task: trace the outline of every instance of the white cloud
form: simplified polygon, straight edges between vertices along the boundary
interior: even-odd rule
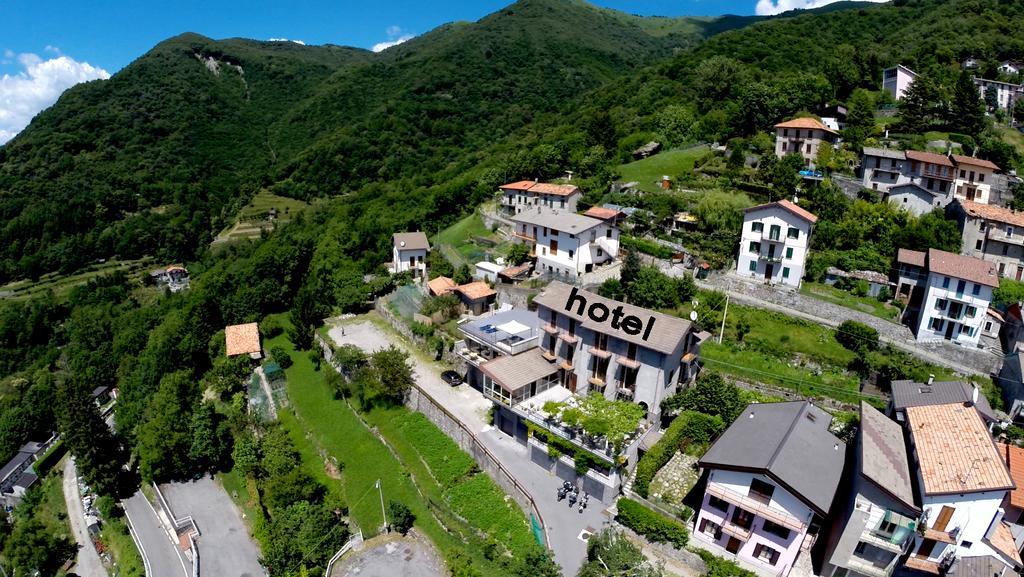
[[[393,25],[386,28],[387,41],[376,43],[370,48],[374,52],[380,52],[387,49],[405,42],[415,37],[415,34],[405,33],[398,25]]]
[[[301,45],[307,44],[301,40],[293,40],[286,38],[280,37],[282,38],[269,38],[268,41],[275,42],[290,42],[295,43]]]
[[[755,11],[757,15],[773,15],[795,9],[809,9],[822,7],[839,0],[758,0]],[[888,0],[866,0],[864,1],[880,3]]]
[[[62,53],[58,47],[51,45],[47,45],[44,47],[44,51],[52,52],[53,53],[58,54]]]
[[[53,104],[66,89],[78,83],[96,79],[105,79],[110,77],[109,73],[104,69],[64,56],[44,60],[35,54],[23,53],[16,56],[22,68],[20,72],[0,76],[0,144],[7,142],[25,127],[37,113]],[[8,50],[4,55],[10,57],[14,55]]]

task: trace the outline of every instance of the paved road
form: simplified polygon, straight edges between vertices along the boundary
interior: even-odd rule
[[[197,542],[199,551],[200,575],[207,577],[260,577],[266,574],[258,561],[261,552],[250,536],[238,510],[223,487],[213,479],[205,477],[196,481],[161,485],[161,490],[175,516],[179,518],[192,516],[200,532]]]
[[[486,424],[486,414],[492,403],[479,392],[465,384],[453,388],[438,377],[443,367],[422,360],[419,355],[411,354],[418,386],[427,392],[461,421],[501,462],[531,494],[543,518],[551,547],[564,575],[575,575],[582,564],[586,551],[586,542],[578,538],[584,529],[600,530],[607,520],[602,503],[593,498],[582,515],[575,509],[569,509],[567,501],[558,502],[556,492],[562,481],[548,471],[530,460],[525,446]],[[353,344],[370,351],[393,344],[414,354],[413,348],[405,339],[386,333],[370,322],[345,324],[343,336],[340,327],[330,329],[329,336],[338,344]]]
[[[63,480],[63,491],[69,518],[75,538],[78,544],[78,551],[74,571],[82,577],[107,577],[108,575],[91,541],[84,517],[84,511],[77,479],[77,473],[74,458],[70,456],[64,461]]]
[[[335,565],[328,577],[442,577],[449,575],[432,545],[414,537],[410,534],[407,538],[392,534],[378,537],[365,542],[353,550],[345,560]]]
[[[122,505],[135,531],[140,547],[140,554],[149,561],[151,571],[148,577],[191,577],[191,565],[178,548],[173,545],[160,523],[155,511],[140,490],[130,498],[122,501]]]

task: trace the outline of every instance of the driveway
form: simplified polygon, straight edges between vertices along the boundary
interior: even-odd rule
[[[76,465],[73,457],[69,456],[64,462],[63,477],[63,491],[69,518],[75,538],[78,544],[78,551],[74,571],[82,577],[107,577],[107,573],[92,543],[84,518],[85,514],[81,498],[77,477]]]
[[[259,563],[260,551],[250,536],[238,510],[223,487],[211,478],[205,477],[196,481],[161,485],[160,489],[177,519],[191,515],[201,535],[196,539],[199,552],[200,574],[204,576],[229,577],[260,577],[267,574]]]
[[[162,527],[155,511],[144,495],[139,491],[130,498],[122,501],[122,505],[136,535],[141,554],[150,569],[148,577],[191,577],[191,563],[171,541],[167,533]]]
[[[383,331],[371,322],[363,321],[344,325],[344,335],[340,326],[331,329],[328,334],[336,344],[353,344],[370,352],[393,344],[409,352],[413,363],[418,386],[446,408],[470,430],[487,447],[530,493],[543,517],[551,548],[554,552],[555,560],[562,568],[564,575],[571,576],[576,574],[586,555],[586,542],[579,538],[582,531],[597,532],[609,519],[603,512],[605,505],[593,498],[582,514],[575,508],[570,510],[567,501],[558,502],[556,492],[562,481],[552,473],[529,459],[526,446],[489,426],[486,421],[486,414],[493,404],[479,392],[465,384],[453,388],[438,377],[445,367],[422,359],[404,338]]]

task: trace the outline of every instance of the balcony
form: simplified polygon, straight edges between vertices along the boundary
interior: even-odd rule
[[[851,556],[848,561],[847,566],[858,573],[871,577],[889,577],[888,565],[882,566],[874,562],[855,556]]]
[[[745,528],[737,524],[733,523],[731,519],[727,519],[722,526],[722,532],[745,542],[750,538],[752,531],[752,527]]]
[[[955,544],[959,532],[959,528],[955,528],[950,531],[942,531],[931,528],[925,528],[919,532],[924,539],[930,539],[939,542],[949,544]]]
[[[903,564],[906,568],[925,572],[936,575],[940,575],[940,570],[939,563],[935,561],[929,561],[928,559],[914,555],[908,558]]]
[[[520,239],[533,243],[537,242],[536,241],[536,237],[522,232],[517,231],[513,231],[513,236]]]
[[[762,254],[764,253],[758,255],[759,260],[763,260],[769,262],[776,263],[780,263],[783,259],[782,255],[770,254]]]
[[[604,378],[596,376],[592,376],[592,377],[588,379],[588,383],[596,390],[603,392],[606,385],[606,382]]]
[[[562,333],[558,335],[559,339],[568,344],[573,345],[579,342],[579,337],[568,333]]]
[[[634,395],[635,384],[631,386],[619,381],[617,388],[617,394],[619,398],[626,399],[633,399]]]
[[[554,324],[549,323],[545,323],[541,325],[541,329],[546,333],[554,335],[558,334],[559,330]]]
[[[738,493],[716,483],[709,483],[706,492],[744,509],[758,516],[801,533],[807,529],[806,524],[802,521],[784,511],[772,508],[746,496]]]
[[[1024,235],[1020,232],[1016,232],[1012,235],[1007,234],[1005,230],[997,229],[999,228],[989,227],[985,232],[985,240],[1020,246],[1024,245]]]
[[[903,544],[892,542],[888,537],[876,533],[870,530],[865,530],[862,534],[859,540],[862,542],[872,545],[880,549],[896,553],[901,553],[903,550]]]
[[[591,355],[602,359],[606,359],[610,358],[611,354],[610,352],[602,348],[599,348],[596,344],[595,346],[590,347],[589,351]]]
[[[640,362],[634,359],[619,357],[616,362],[621,366],[631,369],[635,370],[640,367]]]
[[[550,362],[553,362],[557,360],[557,356],[554,352],[550,351],[546,351],[542,352],[542,357],[546,360]]]
[[[559,365],[562,369],[570,371],[573,370],[574,366],[570,360],[565,360]]]
[[[785,243],[785,237],[782,237],[780,232],[774,235],[771,234],[770,230],[762,230],[761,239],[763,241],[778,243]]]

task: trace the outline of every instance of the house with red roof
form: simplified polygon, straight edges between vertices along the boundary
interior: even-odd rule
[[[499,187],[502,195],[500,201],[501,209],[508,215],[515,215],[538,206],[570,212],[576,212],[578,200],[583,194],[577,186],[569,184],[541,183],[535,180],[525,180],[504,184]]]
[[[798,118],[776,124],[776,144],[775,153],[778,158],[794,153],[802,156],[805,166],[813,167],[818,155],[819,148],[823,145],[833,146],[838,137],[838,133],[831,129],[815,118]]]
[[[990,161],[967,156],[953,154],[951,158],[955,164],[954,191],[955,197],[984,204],[990,203],[993,183],[995,179],[995,173],[1001,169]]]
[[[765,280],[763,282],[799,288],[803,274],[811,234],[818,217],[787,199],[776,202],[755,206],[745,210],[736,273],[741,276]]]

